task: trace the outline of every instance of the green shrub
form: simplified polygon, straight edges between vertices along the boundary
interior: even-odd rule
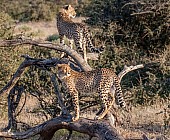
[[[115,69],[117,73],[121,71],[124,65],[129,65],[144,64],[145,66],[144,68],[137,71],[131,72],[126,75],[123,79],[121,84],[122,84],[124,91],[132,91],[129,100],[136,104],[154,103],[155,98],[160,97],[166,99],[168,99],[170,95],[170,84],[168,79],[170,78],[170,68],[169,64],[170,58],[169,59],[170,53],[170,32],[169,27],[170,5],[167,0],[159,2],[155,0],[151,0],[147,1],[145,0],[139,1],[131,0],[125,1],[127,0],[92,0],[84,9],[84,14],[89,18],[85,21],[89,24],[92,25],[93,41],[98,47],[103,41],[106,47],[105,51],[100,57],[99,61],[90,61],[90,64],[96,67],[111,67]]]
[[[14,21],[7,13],[1,12],[0,13],[0,37],[1,39],[4,38],[2,39],[6,38],[10,38],[12,36],[14,27],[15,23],[14,25]]]
[[[58,34],[55,34],[48,36],[46,40],[51,42],[56,40],[59,39],[59,35]]]
[[[163,50],[165,46],[169,44],[170,40],[169,35],[170,37],[169,23],[170,9],[170,5],[168,0],[161,1],[151,0],[148,1],[144,0],[138,2],[134,0],[104,0],[106,1],[100,0],[92,0],[90,4],[86,7],[84,11],[85,15],[89,17],[86,22],[92,25],[102,28],[103,32],[102,36],[106,38],[110,41],[114,41],[118,45],[123,43],[125,45],[130,47],[131,46],[136,45],[136,47],[143,48],[148,54],[151,52],[159,52]]]

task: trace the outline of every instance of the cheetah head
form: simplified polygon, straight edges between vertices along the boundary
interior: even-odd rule
[[[63,8],[64,9],[64,13],[68,15],[69,18],[75,18],[76,14],[75,9],[70,5],[68,5]]]
[[[69,65],[65,64],[58,64],[57,66],[58,68],[57,77],[61,80],[70,76],[71,74],[71,69]]]

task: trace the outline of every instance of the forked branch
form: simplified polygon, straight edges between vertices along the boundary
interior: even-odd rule
[[[28,67],[32,65],[36,65],[43,68],[45,66],[50,65],[54,65],[62,61],[56,58],[48,59],[34,59],[28,56],[22,56],[26,58],[25,59],[21,64],[11,79],[7,84],[1,91],[0,89],[0,95],[6,93],[8,94],[10,91],[15,85],[20,78],[21,76],[24,72],[27,66]]]

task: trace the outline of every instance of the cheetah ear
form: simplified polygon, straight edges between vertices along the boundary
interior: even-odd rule
[[[69,4],[68,7],[69,8],[73,7]]]
[[[64,6],[64,9],[68,10],[71,6],[72,5],[68,5]]]
[[[62,66],[62,64],[57,64],[57,68],[61,68]]]

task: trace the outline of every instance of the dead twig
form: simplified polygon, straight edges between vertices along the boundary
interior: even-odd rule
[[[154,12],[152,11],[144,11],[142,12],[134,13],[130,14],[131,16],[138,15],[150,14],[154,14]]]

